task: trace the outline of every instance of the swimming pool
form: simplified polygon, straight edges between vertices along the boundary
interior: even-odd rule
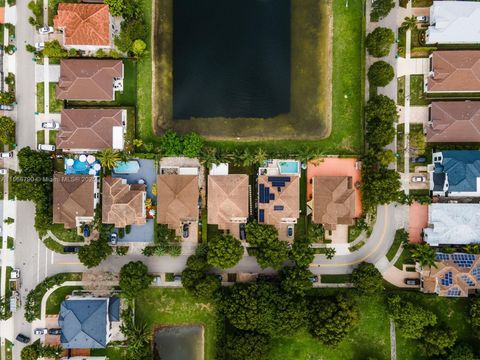
[[[130,160],[126,162],[120,162],[122,161],[117,162],[116,166],[113,170],[115,173],[120,174],[137,174],[140,168],[139,162],[136,160]]]
[[[299,172],[299,162],[297,161],[280,161],[278,165],[281,174],[298,174]]]
[[[97,160],[92,163],[88,163],[87,161],[83,161],[83,162],[78,159],[65,159],[65,174],[72,175],[70,174],[81,175],[89,175],[87,174],[98,176],[100,167],[100,162]],[[73,160],[73,164],[69,166],[69,160]],[[95,170],[94,165],[98,164],[97,169],[99,170]]]

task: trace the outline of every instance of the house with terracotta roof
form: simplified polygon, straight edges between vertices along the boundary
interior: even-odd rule
[[[220,230],[228,231],[233,236],[240,239],[240,224],[246,224],[249,215],[248,202],[249,180],[248,175],[238,174],[231,174],[227,175],[208,175],[208,198],[207,202],[208,208],[208,224],[216,224]]]
[[[54,27],[63,32],[63,46],[67,48],[72,48],[84,50],[96,50],[100,48],[110,48],[112,44],[111,37],[111,25],[112,21],[108,5],[104,4],[65,3],[64,3],[60,3],[56,14],[53,20]]]
[[[128,184],[126,180],[121,178],[115,178],[108,176],[103,179],[102,198],[102,223],[107,224],[112,224],[117,228],[124,228],[128,225],[141,225],[146,223],[146,209],[145,205],[146,197],[146,186],[143,184]]]
[[[429,120],[427,124],[426,131],[427,141],[433,143],[469,143],[480,142],[480,101],[468,101],[433,101],[430,106],[429,111]]]
[[[177,236],[181,237],[185,241],[192,241],[196,242],[198,239],[198,225],[199,211],[198,207],[199,191],[199,179],[198,175],[183,175],[175,174],[173,175],[161,175],[157,176],[157,223],[161,224],[165,224],[171,229],[175,231]]]
[[[432,153],[433,164],[428,165],[428,171],[430,175],[430,189],[434,196],[465,197],[480,197],[480,151],[476,150],[450,150]]]
[[[98,101],[111,101],[115,100],[115,92],[123,89],[124,68],[122,60],[94,59],[62,59],[60,63],[60,74],[59,81],[56,88],[56,99],[65,100]]]
[[[480,50],[455,50],[453,51],[434,51],[430,57],[430,72],[427,78],[427,92],[432,93],[453,93],[476,92],[480,92]]]
[[[276,176],[270,175],[258,175],[258,223],[272,225],[278,230],[278,236],[280,240],[287,240],[292,241],[294,237],[294,227],[300,214],[299,200],[300,194],[300,176],[296,175],[281,175]]]
[[[355,211],[355,190],[352,181],[352,177],[346,176],[316,176],[312,178],[312,192],[313,196],[312,203],[312,222],[318,224],[323,224],[325,230],[331,231],[336,230],[337,225],[351,225],[354,223]]]
[[[475,1],[434,1],[430,9],[430,25],[427,30],[426,35],[426,44],[475,44],[479,42],[480,32],[480,3]]]
[[[63,224],[65,228],[70,229],[78,227],[83,223],[89,223],[93,220],[95,208],[99,202],[98,196],[99,188],[97,182],[97,178],[91,175],[68,175],[60,173],[54,173],[53,180],[53,224]]]
[[[440,296],[455,297],[466,297],[471,294],[475,294],[480,288],[480,255],[459,253],[448,254],[440,252],[436,252],[436,267],[429,267],[422,270],[420,274],[421,286],[421,291],[425,293],[435,293]]]
[[[61,125],[57,135],[56,144],[57,148],[70,152],[96,152],[108,148],[112,148],[118,150],[123,150],[124,146],[124,138],[126,130],[127,112],[125,109],[112,108],[106,109],[90,109],[63,109],[61,112]]]

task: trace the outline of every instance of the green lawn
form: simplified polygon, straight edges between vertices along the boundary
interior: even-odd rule
[[[404,106],[405,104],[405,76],[400,76],[402,77],[397,78],[397,104],[400,105]]]
[[[217,320],[218,316],[214,305],[206,303],[199,302],[188,294],[182,289],[151,288],[140,293],[136,299],[136,320],[140,322],[145,322],[151,326],[171,324],[200,324],[204,326],[205,334],[205,359],[216,359],[216,343],[220,334],[218,327]]]
[[[6,360],[12,360],[13,358],[13,351],[12,351],[14,344],[8,340],[6,338],[5,340],[5,344]]]
[[[8,236],[7,239],[7,248],[10,249],[14,249],[14,238],[10,236]]]
[[[392,244],[392,245],[386,255],[387,259],[390,261],[393,259],[397,252],[399,248],[402,243],[402,238],[401,234],[404,230],[403,229],[399,229],[398,231],[397,229],[395,236],[394,241]]]
[[[83,242],[84,238],[81,236],[77,234],[76,229],[65,229],[63,225],[61,224],[54,224],[50,226],[50,229],[55,236],[60,240],[67,242]]]
[[[64,246],[59,243],[51,238],[49,237],[48,237],[43,241],[45,246],[52,251],[62,254],[64,253]]]
[[[429,102],[426,97],[424,90],[424,75],[410,75],[410,106],[425,106],[429,104]]]
[[[433,4],[433,0],[412,0],[412,7],[429,7]]]
[[[397,166],[398,170],[403,172],[404,170],[404,151],[403,151],[405,144],[404,145],[405,137],[404,124],[398,124],[397,127],[397,149],[399,156],[398,158],[397,156]]]
[[[49,109],[50,113],[54,113],[59,112],[63,109],[63,102],[56,99],[56,83],[50,82],[49,85]],[[40,82],[36,84],[37,100],[37,109],[36,109],[38,113],[44,113],[45,109],[44,108],[44,82]]]
[[[36,134],[37,144],[44,144],[45,142],[45,131],[43,130],[38,130]]]
[[[348,241],[349,243],[354,241],[355,240],[359,237],[363,230],[355,225],[352,225],[348,227]]]
[[[58,131],[53,130],[49,130],[49,144],[51,144],[55,145],[56,143],[56,138]]]
[[[125,348],[113,347],[110,346],[105,349],[92,349],[91,352],[91,356],[106,356],[110,360],[122,360],[127,358],[126,355],[126,350]]]
[[[71,295],[74,290],[80,290],[83,288],[79,286],[64,286],[66,287],[61,287],[56,290],[48,297],[46,305],[46,315],[57,315],[60,311],[60,305],[67,295]]]
[[[412,258],[411,257],[410,251],[404,250],[403,250],[399,258],[395,264],[394,264],[398,269],[403,270],[403,265],[414,265],[414,262]]]

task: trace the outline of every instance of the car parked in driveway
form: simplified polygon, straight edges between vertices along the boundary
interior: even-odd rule
[[[420,23],[428,23],[429,21],[429,16],[416,16],[416,21]]]
[[[80,246],[64,246],[64,253],[78,253],[80,249]]]
[[[288,237],[292,237],[293,235],[293,225],[289,225],[287,228],[287,235]]]
[[[38,30],[39,34],[44,35],[49,34],[54,32],[54,28],[50,26],[45,26],[39,29]]]
[[[417,157],[411,160],[413,161],[411,162],[416,163],[426,163],[427,159],[426,157]]]
[[[12,105],[0,105],[0,110],[10,111],[14,110],[14,106]]]
[[[56,148],[55,145],[45,144],[38,144],[37,149],[43,151],[55,151]]]
[[[60,124],[54,121],[49,121],[51,122],[42,122],[42,128],[47,129],[58,129]]]
[[[52,329],[48,329],[48,334],[51,335],[61,335],[62,331],[61,328],[50,328]]]
[[[1,152],[0,154],[0,158],[12,158],[14,154],[13,151],[8,151],[10,152]]]
[[[417,183],[426,182],[426,177],[422,176],[413,176],[411,179],[412,182]]]
[[[83,232],[83,236],[85,237],[89,237],[90,235],[90,229],[89,225],[84,225]]]
[[[114,233],[110,234],[110,241],[111,245],[116,245],[117,243],[118,237],[117,233]]]
[[[240,240],[245,240],[246,238],[246,227],[245,223],[241,223],[239,226],[239,230]]]
[[[8,173],[8,169],[2,168],[0,168],[0,175],[6,175]]]
[[[183,238],[188,238],[189,236],[189,224],[185,223],[182,228],[183,230]]]
[[[33,333],[36,335],[44,335],[48,333],[48,329],[46,328],[36,328]]]
[[[403,280],[406,285],[410,285],[412,286],[421,284],[420,283],[420,279],[416,278],[407,278]]]
[[[16,338],[17,341],[27,344],[30,342],[30,338],[25,335],[24,335],[20,333],[20,334],[17,335]]]

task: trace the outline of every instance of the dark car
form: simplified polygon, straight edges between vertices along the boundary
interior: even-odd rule
[[[80,249],[80,247],[78,246],[64,246],[64,253],[78,253]]]
[[[245,225],[246,224],[242,223],[239,225],[240,235],[240,240],[245,240],[246,238],[246,230]]]
[[[293,235],[293,226],[291,225],[290,224],[287,228],[287,235],[288,237],[292,237]]]
[[[61,335],[62,331],[61,328],[50,328],[52,329],[48,329],[48,334],[51,335]]]
[[[425,163],[427,161],[426,157],[418,157],[413,159],[413,163]]]
[[[410,278],[406,278],[405,280],[404,278],[404,283],[407,285],[418,285],[420,284],[420,280],[415,278],[415,279]]]
[[[90,235],[90,230],[89,225],[85,225],[83,229],[83,236],[85,237],[89,237]]]
[[[17,341],[27,344],[30,342],[30,338],[22,334],[18,334],[16,338]]]
[[[183,224],[183,238],[188,238],[189,236],[189,224]]]
[[[317,283],[318,281],[318,276],[313,276],[309,278],[310,282],[313,283]]]

